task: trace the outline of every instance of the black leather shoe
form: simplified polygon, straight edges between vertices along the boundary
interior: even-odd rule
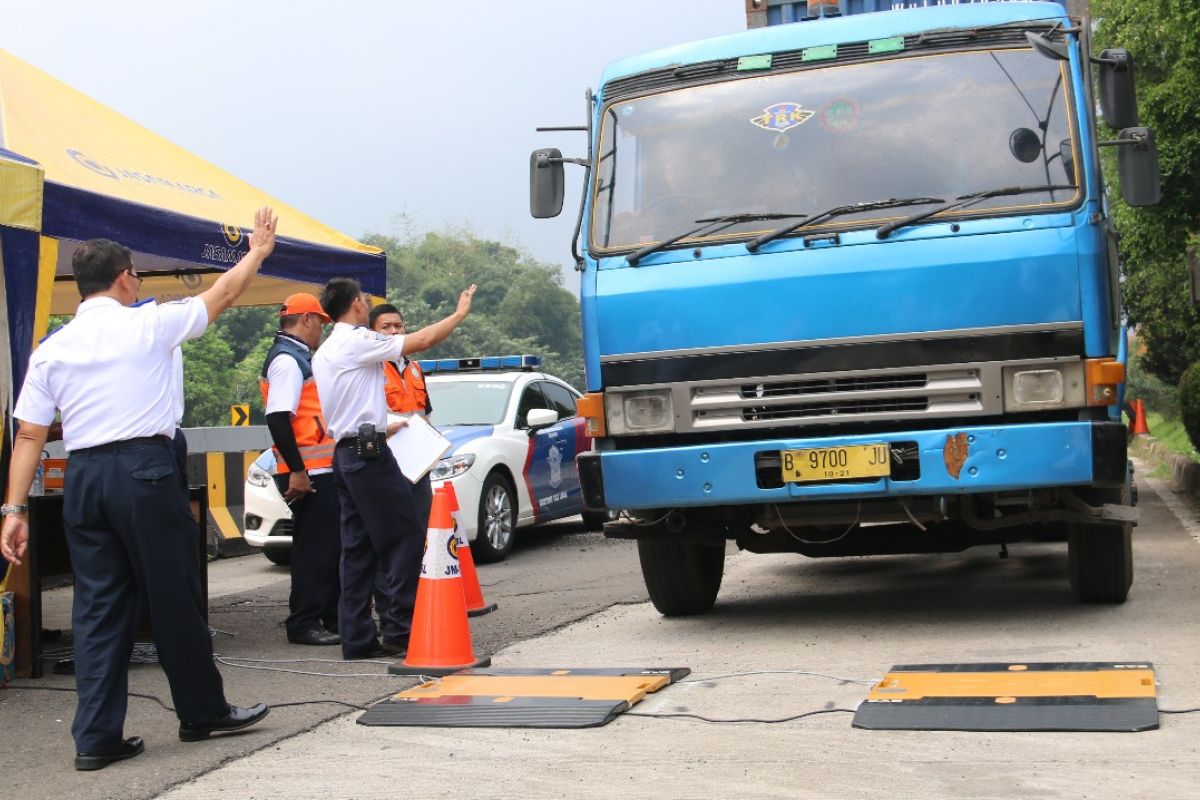
[[[341,643],[340,635],[330,632],[318,627],[313,627],[293,635],[288,634],[288,641],[295,644],[322,646],[337,645]]]
[[[408,640],[407,638],[399,642],[389,642],[385,640],[381,642],[381,648],[387,653],[394,656],[402,656],[406,655],[408,646]]]
[[[343,651],[343,659],[348,661],[351,660],[359,660],[381,658],[392,655],[377,641],[366,650],[360,652],[350,653]]]
[[[269,708],[266,704],[260,703],[247,708],[243,708],[230,704],[228,713],[219,719],[205,723],[181,723],[179,729],[179,739],[184,742],[193,742],[205,740],[212,734],[236,731],[255,724],[268,715]]]
[[[143,752],[144,748],[144,741],[139,737],[131,737],[116,745],[98,750],[85,752],[77,752],[74,762],[75,769],[82,771],[99,770],[116,761],[132,758]]]

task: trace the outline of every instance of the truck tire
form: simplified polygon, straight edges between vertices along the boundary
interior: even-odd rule
[[[656,609],[665,616],[681,616],[705,613],[713,607],[722,581],[725,552],[725,545],[692,544],[663,540],[638,540],[638,550],[644,581],[650,598]]]
[[[1084,603],[1120,604],[1125,602],[1133,580],[1132,524],[1116,525],[1104,525],[1081,523],[1069,523],[1067,529],[1069,578],[1078,600]],[[1121,489],[1095,489],[1079,492],[1080,496],[1092,505],[1107,503],[1129,504],[1131,495],[1129,487]]]

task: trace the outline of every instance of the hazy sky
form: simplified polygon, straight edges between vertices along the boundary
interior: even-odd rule
[[[744,30],[744,0],[516,0],[285,2],[144,2],[38,2],[6,4],[0,47],[280,199],[353,236],[375,231],[397,235],[465,224],[481,236],[520,245],[540,260],[563,265],[568,287],[577,289],[568,251],[583,170],[568,165],[567,203],[561,218],[537,221],[528,215],[528,155],[536,147],[559,146],[566,155],[583,155],[582,133],[536,134],[537,125],[582,125],[585,88],[594,87],[605,64],[617,58],[689,40]]]

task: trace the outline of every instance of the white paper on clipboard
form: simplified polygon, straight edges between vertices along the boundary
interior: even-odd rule
[[[443,436],[420,415],[396,415],[388,414],[389,423],[406,419],[407,423],[386,441],[392,451],[403,474],[414,483],[422,478],[452,446],[451,442]]]

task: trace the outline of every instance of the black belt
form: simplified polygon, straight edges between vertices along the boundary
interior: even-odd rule
[[[137,437],[75,450],[71,453],[87,453],[110,452],[137,446],[153,444],[172,445],[172,439],[165,435],[154,435],[156,436]]]
[[[359,445],[360,437],[356,435],[352,436],[348,436],[338,440],[336,447],[353,447],[357,448]],[[386,435],[383,433],[376,433],[376,440],[382,444],[386,443]]]

